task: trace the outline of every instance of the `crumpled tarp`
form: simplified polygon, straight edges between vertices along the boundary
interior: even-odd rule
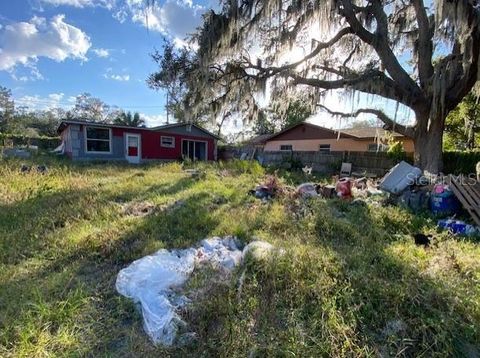
[[[184,284],[196,266],[201,263],[207,262],[220,269],[231,270],[236,266],[240,264],[244,255],[258,248],[266,250],[269,244],[254,241],[241,250],[239,241],[233,237],[220,238],[215,237],[203,240],[198,248],[191,248],[180,250],[168,250],[162,249],[153,254],[135,261],[120,271],[117,277],[116,286],[117,291],[124,296],[132,299],[141,305],[142,313],[144,320],[144,329],[154,342],[168,346],[174,343],[178,327],[185,324],[176,311],[187,303],[189,299],[173,290]]]

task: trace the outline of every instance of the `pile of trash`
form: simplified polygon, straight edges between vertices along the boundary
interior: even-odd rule
[[[178,313],[180,309],[186,306],[191,301],[181,293],[181,289],[196,267],[205,264],[209,264],[215,269],[230,272],[241,263],[247,254],[265,257],[272,253],[273,246],[265,242],[259,241],[254,241],[242,248],[242,243],[234,237],[215,237],[201,241],[199,247],[193,247],[185,249],[171,250],[162,249],[153,254],[135,261],[118,273],[116,284],[117,291],[122,295],[129,298],[140,305],[144,322],[144,329],[154,343],[170,346],[175,343],[179,327],[187,326]]]
[[[403,161],[396,165],[382,178],[378,179],[373,175],[358,173],[351,173],[351,163],[343,163],[340,175],[333,176],[329,184],[323,184],[311,182],[305,182],[295,188],[284,185],[280,185],[280,181],[274,176],[267,177],[264,183],[251,190],[251,194],[265,202],[281,195],[291,201],[289,207],[303,216],[303,211],[308,212],[308,208],[301,204],[308,201],[299,199],[320,198],[329,199],[338,198],[356,203],[367,203],[378,206],[397,205],[407,208],[416,213],[428,211],[442,220],[438,221],[438,227],[449,231],[454,234],[465,235],[480,234],[480,230],[477,226],[471,225],[457,219],[456,216],[460,213],[461,205],[459,199],[469,203],[469,213],[471,210],[471,201],[480,200],[480,185],[476,192],[472,186],[462,189],[464,184],[440,177],[434,178],[424,176],[422,170]],[[473,218],[480,222],[480,210],[475,213],[471,213]],[[307,175],[312,174],[307,166],[303,171]],[[344,166],[349,168],[349,171],[343,170]]]
[[[263,184],[257,185],[254,189],[250,190],[250,194],[257,198],[265,201],[271,199],[280,194],[284,192],[284,188],[281,185],[278,178],[274,174],[266,177]]]

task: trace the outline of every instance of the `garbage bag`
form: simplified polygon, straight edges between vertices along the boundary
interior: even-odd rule
[[[130,298],[140,305],[144,322],[144,329],[154,342],[169,346],[173,344],[179,327],[185,324],[177,313],[178,309],[189,300],[172,289],[184,284],[193,271],[197,263],[208,262],[219,268],[231,270],[242,261],[242,251],[238,241],[232,237],[220,238],[216,237],[201,241],[200,248],[191,248],[180,250],[168,250],[162,249],[153,254],[135,261],[118,273],[116,284],[117,291],[124,296]]]

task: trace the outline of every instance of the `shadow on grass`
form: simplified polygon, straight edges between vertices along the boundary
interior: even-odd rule
[[[79,289],[87,302],[88,317],[77,317],[89,328],[84,332],[78,331],[86,341],[85,354],[98,355],[118,352],[122,353],[135,347],[153,352],[159,352],[148,340],[141,327],[141,319],[130,300],[121,297],[115,292],[114,285],[118,271],[136,259],[152,253],[162,247],[187,247],[208,236],[218,223],[212,215],[218,206],[211,206],[212,194],[200,192],[165,207],[159,212],[140,218],[131,218],[135,222],[120,236],[102,240],[83,240],[72,247],[64,248],[62,255],[55,253],[52,260],[44,260],[42,265],[34,270],[20,273],[0,283],[0,302],[4,302],[0,322],[0,346],[14,348],[20,341],[25,345],[25,334],[34,346],[35,335],[48,327],[49,334],[57,334],[65,321],[50,314],[44,316],[37,310],[38,302],[45,302],[45,306],[54,309],[71,298]],[[14,221],[18,227],[2,224],[2,228],[11,232],[8,241],[4,245],[2,263],[10,265],[18,264],[30,257],[50,255],[48,248],[37,242],[29,240],[16,244],[16,240],[24,234],[27,238],[41,231],[44,235],[59,227],[50,222],[60,220],[64,222],[74,219],[94,219],[101,207],[109,203],[112,198],[109,194],[87,191],[65,191],[25,201],[0,211],[0,223]],[[161,185],[119,194],[132,199],[143,198],[146,192],[175,194],[187,189],[193,180],[187,179],[173,185]],[[31,319],[38,321],[37,333],[28,336],[22,327],[18,332],[18,327],[32,325]],[[76,347],[56,352],[65,354],[69,351],[74,354]],[[87,200],[93,200],[86,210],[85,205]],[[29,227],[28,222],[37,223]],[[133,329],[135,338],[131,337]],[[142,341],[141,347],[136,346]]]
[[[318,211],[316,222],[319,244],[331,249],[339,259],[351,293],[338,301],[344,314],[354,313],[359,340],[374,348],[374,353],[384,356],[430,356],[435,355],[480,356],[480,341],[479,318],[473,306],[469,307],[470,298],[466,297],[459,297],[442,282],[420,272],[392,249],[392,245],[400,238],[394,237],[393,233],[411,234],[402,239],[413,241],[411,235],[421,228],[421,219],[416,222],[404,222],[402,228],[392,217],[384,216],[380,220],[372,218],[372,208],[360,205],[332,202]],[[426,249],[417,247],[418,252]]]

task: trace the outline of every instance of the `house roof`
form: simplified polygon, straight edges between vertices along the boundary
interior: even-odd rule
[[[364,128],[355,128],[337,129],[337,131],[348,134],[361,139],[366,139],[370,138],[383,137],[388,133],[396,137],[403,137],[403,135],[399,133],[391,131],[388,131],[381,127],[366,127]]]
[[[219,140],[221,139],[220,137],[198,125],[193,123],[175,123],[171,124],[168,124],[166,125],[149,128],[150,129],[156,131],[162,130],[163,129],[179,127],[187,125],[189,125],[193,126],[207,134]]]
[[[163,129],[178,127],[184,126],[190,123],[177,123],[160,126],[148,128],[146,127],[137,127],[98,122],[94,121],[82,120],[63,120],[58,127],[57,132],[59,133],[65,129],[69,125],[73,124],[86,125],[90,125],[99,127],[116,128],[135,129],[139,130],[154,131],[160,131]],[[221,138],[205,129],[195,124],[190,124],[195,127],[207,134],[217,139],[221,139]]]
[[[386,133],[390,133],[396,137],[403,137],[403,135],[399,133],[385,130],[381,127],[350,128],[342,129],[336,129],[334,130],[306,122],[303,122],[288,128],[287,128],[264,139],[262,138],[265,142],[286,136],[291,137],[296,137],[297,140],[306,139],[324,139],[328,136],[330,138],[349,138],[358,140],[375,138],[380,137],[385,137]],[[298,133],[301,126],[311,129],[306,134]],[[285,139],[294,139],[292,138],[282,138]],[[303,131],[305,131],[304,127]]]
[[[302,122],[293,126],[292,126],[272,135],[271,137],[266,140],[267,141],[273,140],[281,136],[285,136],[295,131],[300,127],[305,127],[311,129],[308,133],[308,138],[304,139],[317,139],[317,137],[320,139],[324,139],[326,135],[330,138],[357,138],[350,134],[340,131],[334,130],[306,122]],[[302,139],[300,134],[300,137],[294,139]],[[298,137],[298,134],[294,135]],[[322,138],[319,137],[322,136]]]
[[[87,125],[91,125],[99,127],[118,128],[125,128],[129,129],[131,128],[143,130],[150,130],[150,128],[142,127],[137,127],[121,125],[112,124],[93,121],[85,120],[62,120],[57,130],[58,134],[59,133],[67,126],[72,124]]]
[[[246,141],[246,143],[254,145],[264,144],[275,134],[263,134],[254,137]]]

